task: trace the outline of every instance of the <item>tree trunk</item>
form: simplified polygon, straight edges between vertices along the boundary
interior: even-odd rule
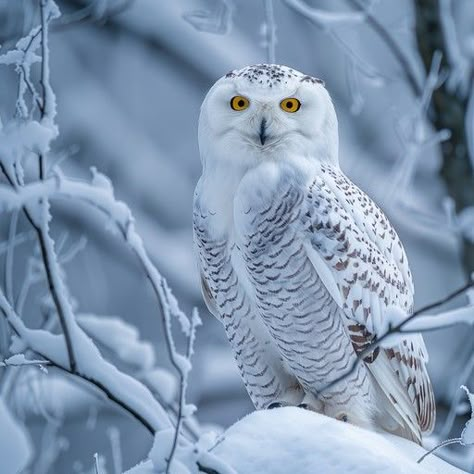
[[[431,120],[436,130],[447,129],[451,130],[451,138],[441,144],[443,159],[441,174],[450,195],[454,200],[458,214],[465,207],[474,205],[474,182],[473,171],[469,157],[465,129],[465,118],[467,107],[468,97],[448,90],[445,83],[434,92],[432,101]],[[427,72],[429,71],[434,52],[439,49],[443,54],[443,66],[448,67],[445,41],[441,24],[439,0],[415,0],[416,20],[416,33],[420,55]],[[465,270],[470,274],[474,271],[474,244],[464,239],[463,244],[463,262]]]

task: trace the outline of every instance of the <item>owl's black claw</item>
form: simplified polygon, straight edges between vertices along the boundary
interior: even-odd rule
[[[274,403],[270,403],[267,407],[267,409],[272,409],[279,408],[283,407],[282,403],[278,402],[272,402]]]
[[[310,409],[309,405],[306,403],[302,403],[298,405],[298,407],[303,409],[308,410]]]

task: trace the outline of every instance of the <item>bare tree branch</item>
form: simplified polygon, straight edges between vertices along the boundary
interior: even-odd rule
[[[438,444],[428,451],[416,461],[419,464],[428,456],[437,450],[441,448],[449,445],[462,443],[462,438],[452,438],[454,439],[449,439],[442,442]]]
[[[263,0],[264,4],[265,16],[265,32],[265,44],[267,51],[267,62],[270,64],[274,64],[276,60],[275,58],[276,38],[276,25],[274,15],[273,0]]]
[[[406,78],[415,96],[421,95],[422,91],[422,87],[413,68],[412,64],[391,33],[378,19],[371,11],[366,2],[359,0],[346,0],[360,11],[365,13],[366,22],[386,45],[399,63]]]
[[[96,387],[110,400],[127,412],[136,419],[152,434],[156,433],[156,428],[147,419],[147,417],[140,413],[116,393],[114,393],[101,381],[96,378],[84,373],[74,372],[58,358],[55,359],[46,353],[48,348],[42,346],[41,342],[34,337],[35,334],[47,334],[39,332],[27,328],[6,299],[2,291],[0,289],[0,310],[14,331],[26,344],[31,349],[43,359],[49,362],[50,365],[66,373],[84,381]],[[54,339],[48,338],[52,341]]]

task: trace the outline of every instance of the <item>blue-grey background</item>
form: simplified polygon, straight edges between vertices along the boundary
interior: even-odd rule
[[[240,381],[222,328],[203,306],[192,249],[192,196],[201,168],[197,143],[197,127],[200,103],[214,82],[231,69],[268,60],[262,30],[265,14],[262,0],[179,0],[91,1],[59,0],[64,19],[51,25],[51,81],[57,98],[59,135],[54,149],[65,157],[61,168],[71,176],[86,177],[92,165],[112,179],[117,197],[130,205],[147,248],[185,310],[198,306],[204,323],[198,332],[189,398],[198,408],[199,422],[227,426],[253,409]],[[410,155],[398,132],[399,124],[414,114],[418,105],[398,63],[385,46],[364,23],[339,26],[337,32],[351,48],[348,54],[328,32],[318,28],[277,0],[273,0],[277,38],[275,61],[324,79],[336,105],[340,126],[342,168],[386,210],[405,244],[415,279],[417,307],[442,297],[465,282],[460,235],[448,220],[445,182],[438,174],[442,158],[437,146],[425,147]],[[77,382],[67,384],[56,375],[44,375],[36,369],[0,369],[0,388],[8,370],[19,372],[8,392],[11,408],[29,430],[36,455],[29,473],[92,472],[94,452],[104,455],[106,472],[114,473],[109,427],[118,427],[124,470],[145,457],[152,441],[142,427]],[[167,366],[156,305],[146,279],[120,241],[105,231],[101,217],[57,202],[53,210],[53,235],[71,245],[83,235],[87,237],[87,246],[64,266],[78,312],[119,316],[139,329],[141,337],[151,342],[157,354],[157,364]],[[428,334],[426,338],[431,358],[430,369],[442,414],[457,387],[453,379],[465,362],[463,351],[472,352],[472,331],[456,328]],[[413,34],[414,10],[411,0],[380,0],[373,9],[382,23],[393,33],[422,82],[425,75]],[[1,0],[0,5],[0,41],[5,51],[38,20],[38,1],[28,0]],[[17,74],[4,67],[0,71],[0,116],[4,123],[13,115],[17,84]],[[468,0],[458,0],[456,21],[460,35],[472,33],[474,9]],[[351,11],[351,7],[343,0],[308,0],[306,4],[328,11]],[[41,308],[42,286],[38,286],[27,301],[25,318],[33,322]],[[27,243],[18,248],[16,282],[21,282],[24,262],[32,247]],[[215,33],[219,12],[228,7],[231,19],[223,24],[224,34]],[[206,12],[207,20],[200,29],[188,19],[196,11]],[[6,240],[8,215],[2,214],[2,238]],[[397,181],[401,169],[409,174],[406,182]],[[85,13],[83,20],[70,15],[75,12]],[[374,78],[367,66],[374,67]]]

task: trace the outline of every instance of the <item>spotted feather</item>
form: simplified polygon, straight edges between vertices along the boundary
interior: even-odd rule
[[[335,280],[342,296],[342,305],[346,318],[346,327],[351,337],[356,352],[360,353],[381,335],[385,328],[384,319],[385,312],[390,305],[400,308],[408,314],[412,313],[414,289],[406,255],[399,237],[380,208],[339,170],[328,165],[321,165],[321,173],[311,184],[308,191],[309,209],[306,223],[313,249],[321,255]],[[435,406],[433,393],[426,366],[428,360],[425,346],[421,335],[407,336],[398,344],[383,350],[378,349],[364,360],[386,396],[395,407],[411,437],[419,443],[422,432],[431,432],[435,419]]]

